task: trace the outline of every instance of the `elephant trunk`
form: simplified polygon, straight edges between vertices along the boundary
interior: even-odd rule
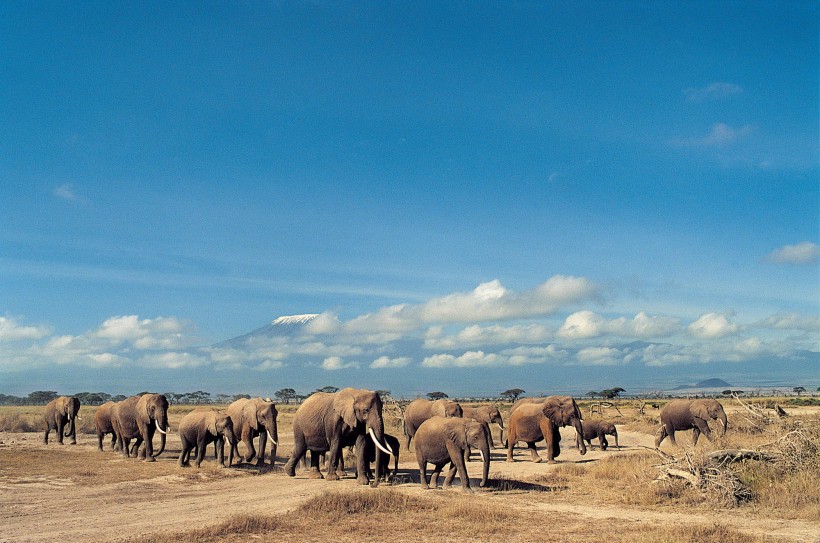
[[[479,485],[482,488],[487,486],[490,464],[490,450],[489,443],[483,445],[479,450],[481,454],[483,463],[482,478]]]
[[[579,446],[579,451],[581,455],[585,455],[587,451],[585,443],[583,438],[584,434],[582,422],[579,418],[574,418],[573,425],[576,430],[577,434],[577,439]]]
[[[613,429],[613,434],[617,450],[618,449],[620,449],[620,447],[618,441],[618,436],[617,429]]]
[[[67,429],[65,430],[64,437],[70,437],[74,435],[75,431],[75,415],[73,415],[69,414],[69,424]]]
[[[727,420],[727,416],[723,410],[720,410],[719,414],[718,415],[718,419],[722,426],[722,430],[721,435],[725,435],[726,432],[728,428]]]
[[[159,456],[163,453],[165,449],[166,443],[167,432],[162,429],[161,423],[158,417],[155,421],[156,427],[160,434],[160,446],[159,450],[152,455],[155,458]],[[166,418],[166,422],[165,426],[167,427],[167,416]]]
[[[375,489],[379,485],[380,473],[380,467],[382,464],[381,458],[382,454],[392,455],[394,454],[384,440],[384,425],[380,416],[373,424],[368,424],[368,433],[374,444],[376,446],[375,455],[376,474],[372,485]]]

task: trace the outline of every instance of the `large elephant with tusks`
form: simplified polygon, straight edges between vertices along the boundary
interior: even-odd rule
[[[125,457],[130,457],[129,445],[131,439],[135,438],[134,453],[139,452],[139,456],[145,460],[151,462],[165,450],[167,432],[169,428],[167,413],[169,404],[165,396],[160,394],[145,394],[141,396],[132,396],[114,405],[111,410],[112,419],[118,443]],[[156,430],[160,432],[160,448],[158,452],[154,453],[152,440]],[[139,449],[140,444],[144,443],[144,447]]]
[[[369,482],[363,444],[368,437],[373,440],[376,447],[375,464],[380,466],[382,454],[393,454],[384,441],[384,424],[382,414],[382,400],[377,392],[361,389],[346,388],[334,393],[317,392],[307,398],[294,415],[293,423],[294,443],[293,453],[283,469],[288,476],[295,476],[296,465],[309,449],[311,453],[311,471],[309,476],[313,478],[322,478],[319,468],[319,454],[328,452],[327,480],[339,480],[337,470],[343,447],[355,446],[357,462],[357,481],[364,485]],[[379,486],[378,472],[371,486]]]

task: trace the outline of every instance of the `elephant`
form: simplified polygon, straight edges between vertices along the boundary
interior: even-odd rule
[[[370,483],[367,474],[364,447],[366,436],[370,436],[377,448],[375,455],[376,466],[380,465],[382,454],[395,454],[384,442],[384,423],[382,413],[382,400],[377,392],[361,389],[346,388],[334,393],[317,392],[306,399],[295,413],[293,421],[294,445],[293,451],[284,468],[285,474],[294,477],[296,465],[309,449],[311,453],[311,478],[322,478],[319,468],[319,454],[328,452],[327,480],[336,480],[340,478],[337,470],[343,447],[355,445],[357,464],[357,483],[364,485]],[[372,483],[372,487],[378,487],[379,481],[377,477]]]
[[[451,466],[443,485],[445,489],[449,487],[457,471],[461,481],[463,492],[472,492],[465,462],[466,452],[469,447],[479,449],[483,462],[482,478],[479,486],[483,487],[487,485],[490,462],[490,439],[482,423],[463,418],[434,416],[423,422],[417,430],[415,437],[415,452],[420,472],[420,482],[423,489],[437,488],[438,477],[444,466],[449,462]],[[434,470],[430,477],[430,486],[427,480],[427,462],[434,464]]]
[[[274,403],[268,400],[260,398],[253,399],[239,399],[230,404],[227,409],[227,414],[232,420],[236,439],[244,443],[246,450],[245,456],[240,458],[240,461],[250,463],[257,454],[253,444],[253,438],[259,435],[259,449],[256,466],[263,466],[265,462],[265,455],[267,439],[271,440],[271,468],[275,464],[278,442],[278,433],[277,420],[278,412]]]
[[[582,416],[579,408],[573,398],[566,396],[552,396],[547,398],[541,403],[524,403],[516,408],[512,413],[508,424],[507,462],[513,462],[513,449],[518,441],[523,441],[527,443],[532,455],[532,461],[537,463],[543,461],[536,452],[535,442],[545,439],[547,447],[548,463],[553,464],[560,453],[560,437],[559,427],[570,425],[576,429],[577,435],[582,436],[583,432]],[[580,439],[579,450],[581,455],[586,454],[586,445]]]
[[[503,430],[504,428],[502,416],[498,408],[494,406],[480,406],[478,407],[463,407],[463,417],[474,420],[483,424],[487,432],[490,439],[491,448],[495,446],[490,428],[491,423],[497,424],[500,428],[499,441],[503,441]],[[468,462],[470,455],[468,451]]]
[[[618,441],[618,436],[617,429],[614,423],[599,419],[583,420],[583,438],[580,434],[576,436],[576,444],[579,439],[586,441],[592,447],[591,440],[597,437],[602,450],[607,450],[608,444],[605,435],[609,435],[614,436],[616,448],[620,449]]]
[[[138,451],[144,460],[152,462],[165,450],[167,434],[169,430],[167,413],[169,404],[164,394],[147,394],[140,396],[132,396],[116,404],[111,408],[112,420],[118,443],[124,456],[128,457],[132,454],[136,457]],[[160,450],[154,454],[152,439],[156,430],[160,432]],[[130,439],[136,438],[133,451],[129,451]],[[144,443],[144,446],[140,452],[139,446]]]
[[[693,445],[697,444],[701,432],[711,441],[713,440],[711,431],[707,423],[709,419],[718,420],[722,426],[722,435],[725,435],[727,428],[727,418],[722,405],[715,399],[702,398],[693,400],[685,399],[672,400],[665,405],[660,412],[661,426],[657,433],[655,443],[656,449],[667,436],[676,447],[675,431],[693,429]]]
[[[230,450],[228,466],[232,465],[237,442],[231,417],[227,413],[209,409],[195,410],[185,415],[180,422],[178,432],[182,444],[182,448],[179,458],[179,467],[188,466],[191,452],[196,447],[196,466],[199,468],[205,456],[205,451],[208,444],[214,442],[217,460],[221,466],[225,467],[224,446],[226,439],[230,445]]]
[[[95,426],[98,439],[98,449],[103,452],[103,440],[106,433],[112,434],[111,443],[112,450],[117,450],[117,435],[114,429],[111,413],[115,402],[109,401],[99,406],[95,413]]]
[[[410,443],[418,427],[426,420],[434,416],[455,417],[459,418],[463,416],[463,409],[459,403],[445,399],[441,399],[433,401],[424,399],[416,399],[407,406],[404,412],[404,428],[406,439],[406,447],[410,451]]]
[[[400,442],[398,438],[392,435],[384,433],[384,440],[387,446],[393,451],[394,465],[392,477],[395,481],[397,475],[399,460]],[[366,471],[368,478],[371,478],[370,466],[376,459],[376,448],[375,443],[371,440],[365,440],[364,451],[366,466]],[[385,454],[380,456],[380,463],[377,465],[376,478],[382,479],[389,481],[390,461],[390,455]]]
[[[44,417],[46,425],[43,442],[48,445],[48,437],[51,430],[55,430],[57,435],[58,443],[62,445],[64,437],[70,437],[72,446],[77,443],[76,436],[76,420],[80,407],[80,403],[79,399],[75,397],[61,396],[51,401],[45,406]],[[64,428],[68,423],[68,429]]]

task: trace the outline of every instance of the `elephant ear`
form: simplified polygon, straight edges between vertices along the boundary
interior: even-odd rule
[[[701,419],[706,420],[710,419],[710,415],[707,406],[702,402],[693,402],[690,407],[690,412],[693,416]]]
[[[561,410],[561,403],[553,401],[549,401],[544,404],[542,411],[550,420],[554,425],[564,426]]]
[[[466,426],[462,429],[465,431],[461,432],[462,428],[460,425],[449,425],[445,433],[448,439],[454,443],[457,446],[462,449],[466,448]]]
[[[210,417],[210,423],[208,426],[208,432],[212,435],[217,435],[217,421],[218,415],[214,414],[214,415]]]
[[[333,401],[333,407],[334,411],[343,421],[347,425],[352,428],[356,427],[358,422],[354,411],[355,396],[352,389],[347,388],[340,391],[336,392]]]

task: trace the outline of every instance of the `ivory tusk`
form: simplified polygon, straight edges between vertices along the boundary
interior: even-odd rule
[[[386,448],[380,444],[373,431],[370,427],[369,432],[371,438],[376,446],[383,452],[392,456],[394,453],[388,448],[390,447]]]
[[[481,455],[482,462],[486,462],[486,459],[482,450],[480,449],[479,448],[480,457]]]
[[[277,441],[273,438],[269,431],[267,431],[267,434],[269,438],[273,445],[278,445]]]
[[[166,434],[167,436],[167,432],[162,429],[159,425],[158,421],[155,418],[155,423],[157,430],[162,434]]]

